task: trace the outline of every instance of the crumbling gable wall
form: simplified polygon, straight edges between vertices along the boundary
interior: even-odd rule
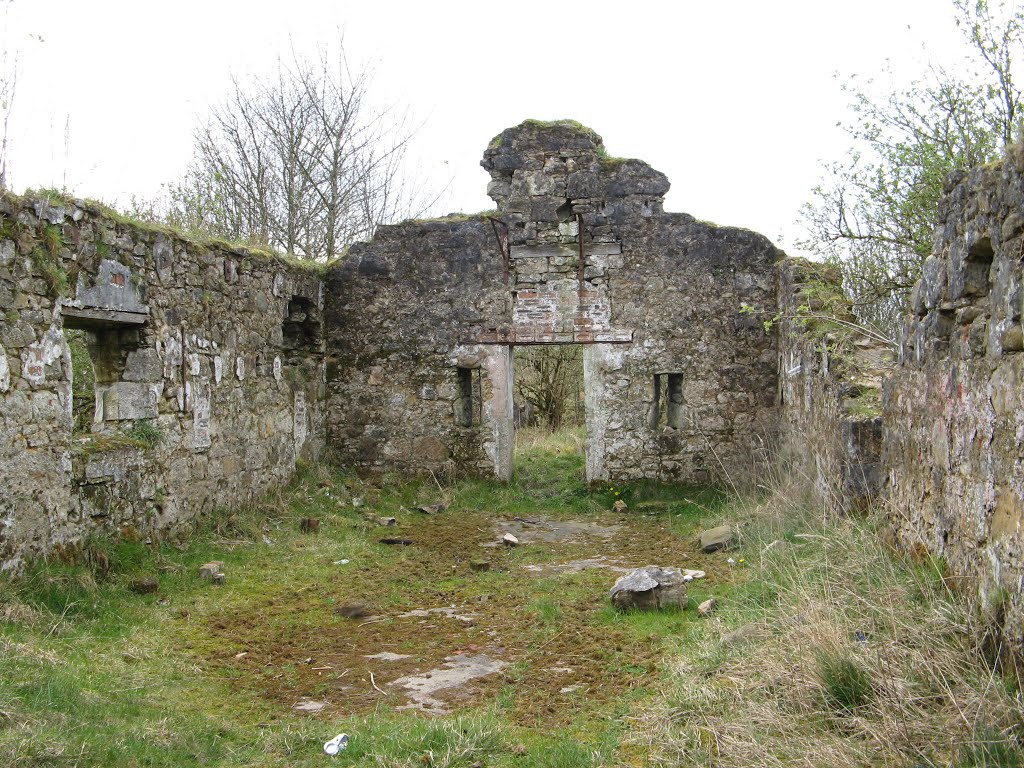
[[[322,286],[315,274],[289,266],[274,256],[194,241],[124,222],[107,211],[80,200],[0,198],[0,569],[18,568],[28,557],[63,548],[74,549],[95,529],[149,534],[172,529],[217,506],[234,506],[291,477],[297,457],[319,452],[323,444],[321,404],[323,382]],[[84,434],[72,434],[73,369],[67,334],[81,328],[89,338],[96,381],[92,423]]]
[[[774,437],[777,349],[759,318],[775,307],[777,251],[766,238],[745,230],[719,227],[662,210],[668,179],[641,161],[608,158],[599,135],[575,123],[527,121],[493,139],[481,163],[493,177],[487,191],[497,205],[495,213],[383,227],[371,243],[357,245],[328,278],[328,439],[348,463],[376,469],[436,470],[449,467],[507,477],[511,470],[511,345],[571,343],[583,344],[587,409],[587,468],[589,480],[651,478],[685,482],[729,481],[745,469]]]
[[[983,604],[1004,624],[1007,637],[1018,648],[1024,647],[1024,336],[1021,323],[1024,295],[1024,148],[1017,146],[1004,162],[974,170],[958,182],[943,201],[935,248],[912,295],[912,315],[905,320],[898,365],[884,389],[884,462],[888,472],[888,493],[894,527],[909,550],[944,557],[953,573],[981,595]]]

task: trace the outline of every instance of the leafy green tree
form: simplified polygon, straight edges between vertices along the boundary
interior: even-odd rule
[[[813,190],[813,198],[801,212],[809,236],[798,244],[839,266],[858,316],[894,339],[910,293],[932,248],[939,204],[950,175],[996,159],[1006,145],[1020,136],[1021,93],[1014,80],[1014,63],[1020,54],[1024,11],[999,0],[953,0],[955,19],[965,38],[964,65],[955,73],[940,67],[933,68],[928,79],[896,92],[879,93],[870,81],[865,87],[852,81],[843,87],[851,95],[851,118],[843,126],[855,142],[844,158],[827,166],[826,179]]]

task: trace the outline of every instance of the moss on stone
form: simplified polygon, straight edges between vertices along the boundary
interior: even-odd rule
[[[498,211],[494,209],[476,213],[465,213],[457,212],[438,217],[416,218],[408,219],[401,222],[396,226],[440,224],[463,223],[475,220],[481,220],[489,216],[493,216],[497,215]]]
[[[519,125],[527,126],[539,129],[560,128],[569,128],[581,133],[585,133],[597,143],[600,144],[603,140],[597,132],[576,120],[570,119],[560,119],[548,121],[535,119],[526,119]]]
[[[5,193],[2,199],[13,207],[23,207],[31,204],[31,200],[42,200],[51,205],[81,209],[111,224],[123,226],[142,233],[162,235],[186,244],[234,253],[245,258],[251,258],[265,262],[274,261],[287,268],[301,271],[322,279],[329,265],[338,259],[321,262],[285,254],[251,243],[184,231],[167,224],[138,219],[118,211],[102,202],[94,199],[78,199],[52,189],[38,190],[28,190],[22,197],[12,193]],[[46,224],[42,235],[47,249],[53,252],[63,246],[60,225]],[[11,239],[17,236],[18,222],[5,217],[0,225],[0,237]],[[112,258],[112,249],[104,239],[98,236],[95,241],[97,255],[103,259]],[[57,276],[51,274],[47,279],[48,284],[55,282],[58,286],[62,283]]]
[[[845,401],[843,409],[847,415],[859,419],[873,419],[882,415],[881,395],[878,390],[871,388],[866,388],[856,396]]]
[[[629,161],[630,158],[617,157],[613,157],[599,151],[598,155],[600,164],[603,170],[614,170],[619,168]]]
[[[58,257],[52,254],[48,249],[38,245],[31,251],[30,258],[35,269],[45,281],[50,292],[56,296],[67,296],[69,289],[69,279],[67,273],[63,268]]]
[[[568,119],[560,119],[548,121],[530,118],[525,120],[517,126],[503,131],[491,139],[488,145],[488,150],[495,150],[503,146],[505,136],[511,131],[516,131],[520,129],[531,129],[539,131],[561,128],[569,129],[575,132],[585,135],[599,147],[599,152],[603,145],[603,139],[597,132],[576,120]]]

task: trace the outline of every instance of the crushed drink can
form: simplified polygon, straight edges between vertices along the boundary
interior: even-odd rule
[[[349,741],[349,736],[344,733],[338,735],[323,744],[323,751],[328,755],[335,755],[340,751],[346,749]]]

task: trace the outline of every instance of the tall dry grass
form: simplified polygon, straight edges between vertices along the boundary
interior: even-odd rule
[[[742,520],[742,553],[751,573],[739,599],[693,633],[692,641],[672,666],[661,705],[638,720],[635,738],[645,741],[655,764],[743,767],[782,766],[1024,766],[1024,699],[1015,681],[1000,677],[978,653],[977,640],[984,633],[970,609],[947,586],[941,562],[910,563],[880,544],[878,520],[828,516],[805,492],[806,482],[777,483],[771,495],[737,508],[736,520]],[[723,643],[722,637],[741,625],[745,639]]]

